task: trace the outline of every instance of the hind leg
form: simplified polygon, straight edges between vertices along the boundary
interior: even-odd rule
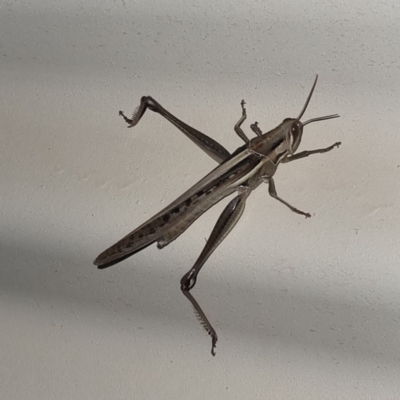
[[[119,113],[129,125],[128,127],[132,127],[136,125],[142,117],[146,110],[149,109],[159,114],[168,120],[205,152],[217,162],[221,163],[230,157],[230,153],[220,144],[211,138],[185,123],[176,117],[164,108],[150,96],[145,96],[141,98],[141,103],[134,113],[131,119],[127,118],[121,110]]]

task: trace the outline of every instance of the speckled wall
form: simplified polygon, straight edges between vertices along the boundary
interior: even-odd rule
[[[399,253],[400,135],[399,124],[400,84],[400,6],[398,0],[362,1],[176,1],[122,0],[96,1],[3,1],[0,7],[0,184],[0,315],[1,325],[0,368],[0,399],[90,399],[398,399],[400,387],[400,272]],[[100,272],[92,263],[99,253],[159,211],[214,168],[217,164],[161,116],[148,111],[137,126],[129,130],[117,111],[132,112],[143,95],[151,95],[173,113],[233,151],[243,144],[232,128],[241,115],[240,101],[245,98],[248,116],[243,129],[251,135],[250,124],[257,120],[265,132],[287,117],[297,117],[318,72],[320,80],[304,118],[336,113],[342,118],[306,126],[300,150],[311,150],[342,141],[341,148],[280,167],[274,179],[280,197],[312,215],[310,220],[294,214],[269,196],[266,184],[249,197],[242,220],[204,266],[193,292],[220,335],[215,359],[210,353],[210,342],[180,290],[180,279],[195,262],[228,198],[203,215],[181,237],[160,252],[154,245],[112,268]]]

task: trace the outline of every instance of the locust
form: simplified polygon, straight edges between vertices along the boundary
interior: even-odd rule
[[[228,204],[217,221],[200,255],[192,267],[181,279],[180,286],[182,292],[190,302],[200,322],[211,338],[211,352],[214,357],[218,337],[216,332],[206,315],[190,291],[195,287],[199,272],[207,260],[238,222],[245,208],[246,200],[255,189],[263,183],[267,183],[270,196],[287,206],[293,212],[309,218],[311,215],[296,208],[278,196],[273,177],[279,165],[301,159],[316,154],[328,152],[342,144],[338,141],[329,147],[296,153],[300,145],[304,126],[311,123],[340,117],[336,114],[309,119],[304,122],[300,121],[308,106],[318,79],[318,74],[298,118],[287,118],[275,128],[263,134],[257,122],[249,126],[255,135],[250,140],[241,127],[247,116],[244,99],[241,103],[242,115],[234,127],[235,132],[245,143],[232,154],[216,141],[180,120],[150,96],[142,96],[140,105],[133,113],[132,118],[127,118],[123,112],[119,112],[130,128],[136,126],[148,108],[165,118],[189,138],[202,150],[219,164],[218,166],[174,201],[158,213],[99,255],[93,263],[101,269],[106,268],[122,261],[156,242],[159,249],[164,248],[178,237],[205,212],[220,201],[234,192],[238,193]]]

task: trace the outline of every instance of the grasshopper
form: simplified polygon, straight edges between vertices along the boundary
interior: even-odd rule
[[[182,292],[191,303],[200,322],[211,337],[212,343],[211,352],[214,357],[218,337],[216,332],[198,303],[190,292],[195,286],[198,274],[206,261],[237,223],[243,213],[247,197],[262,183],[267,183],[270,195],[288,207],[291,211],[309,218],[311,215],[296,208],[278,196],[273,178],[279,164],[298,160],[314,154],[328,152],[342,144],[338,142],[326,148],[300,152],[295,154],[301,142],[304,126],[310,123],[340,117],[336,114],[310,119],[305,122],[300,121],[310,101],[318,79],[317,75],[307,99],[298,117],[285,119],[275,128],[263,134],[256,121],[251,127],[256,136],[249,139],[240,127],[247,118],[245,102],[241,101],[242,115],[234,128],[237,135],[246,143],[231,154],[219,143],[180,120],[164,108],[150,96],[142,97],[140,106],[135,110],[131,119],[127,118],[121,110],[119,113],[130,127],[137,125],[147,109],[158,113],[169,121],[219,164],[217,167],[168,206],[98,256],[93,263],[101,269],[114,265],[156,242],[159,249],[163,248],[177,238],[196,220],[205,212],[221,200],[234,192],[238,192],[236,197],[231,200],[222,213],[194,266],[183,276],[180,282]]]

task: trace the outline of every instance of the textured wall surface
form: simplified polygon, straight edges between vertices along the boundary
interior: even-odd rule
[[[0,398],[9,400],[26,399],[397,399],[400,388],[400,267],[399,263],[400,209],[399,107],[400,101],[400,6],[398,0],[312,1],[178,1],[120,0],[96,1],[62,0],[41,2],[9,0],[0,3],[0,177],[1,181],[0,278]],[[231,151],[242,144],[232,128],[240,116],[240,100],[246,99],[248,115],[244,130],[257,119],[264,131],[299,113],[317,72],[321,76],[305,119],[338,112],[342,118],[306,126],[301,150],[320,148],[342,141],[340,149],[280,167],[275,179],[279,195],[314,216],[306,221],[269,197],[266,185],[259,188],[249,199],[241,221],[203,268],[194,292],[219,334],[216,358],[210,355],[210,342],[178,287],[181,276],[193,265],[228,198],[198,220],[184,235],[161,251],[153,246],[108,270],[100,271],[91,263],[100,252],[160,210],[217,165],[161,116],[148,112],[137,127],[127,130],[118,110],[132,111],[144,95],[151,95],[177,116],[219,141]]]

